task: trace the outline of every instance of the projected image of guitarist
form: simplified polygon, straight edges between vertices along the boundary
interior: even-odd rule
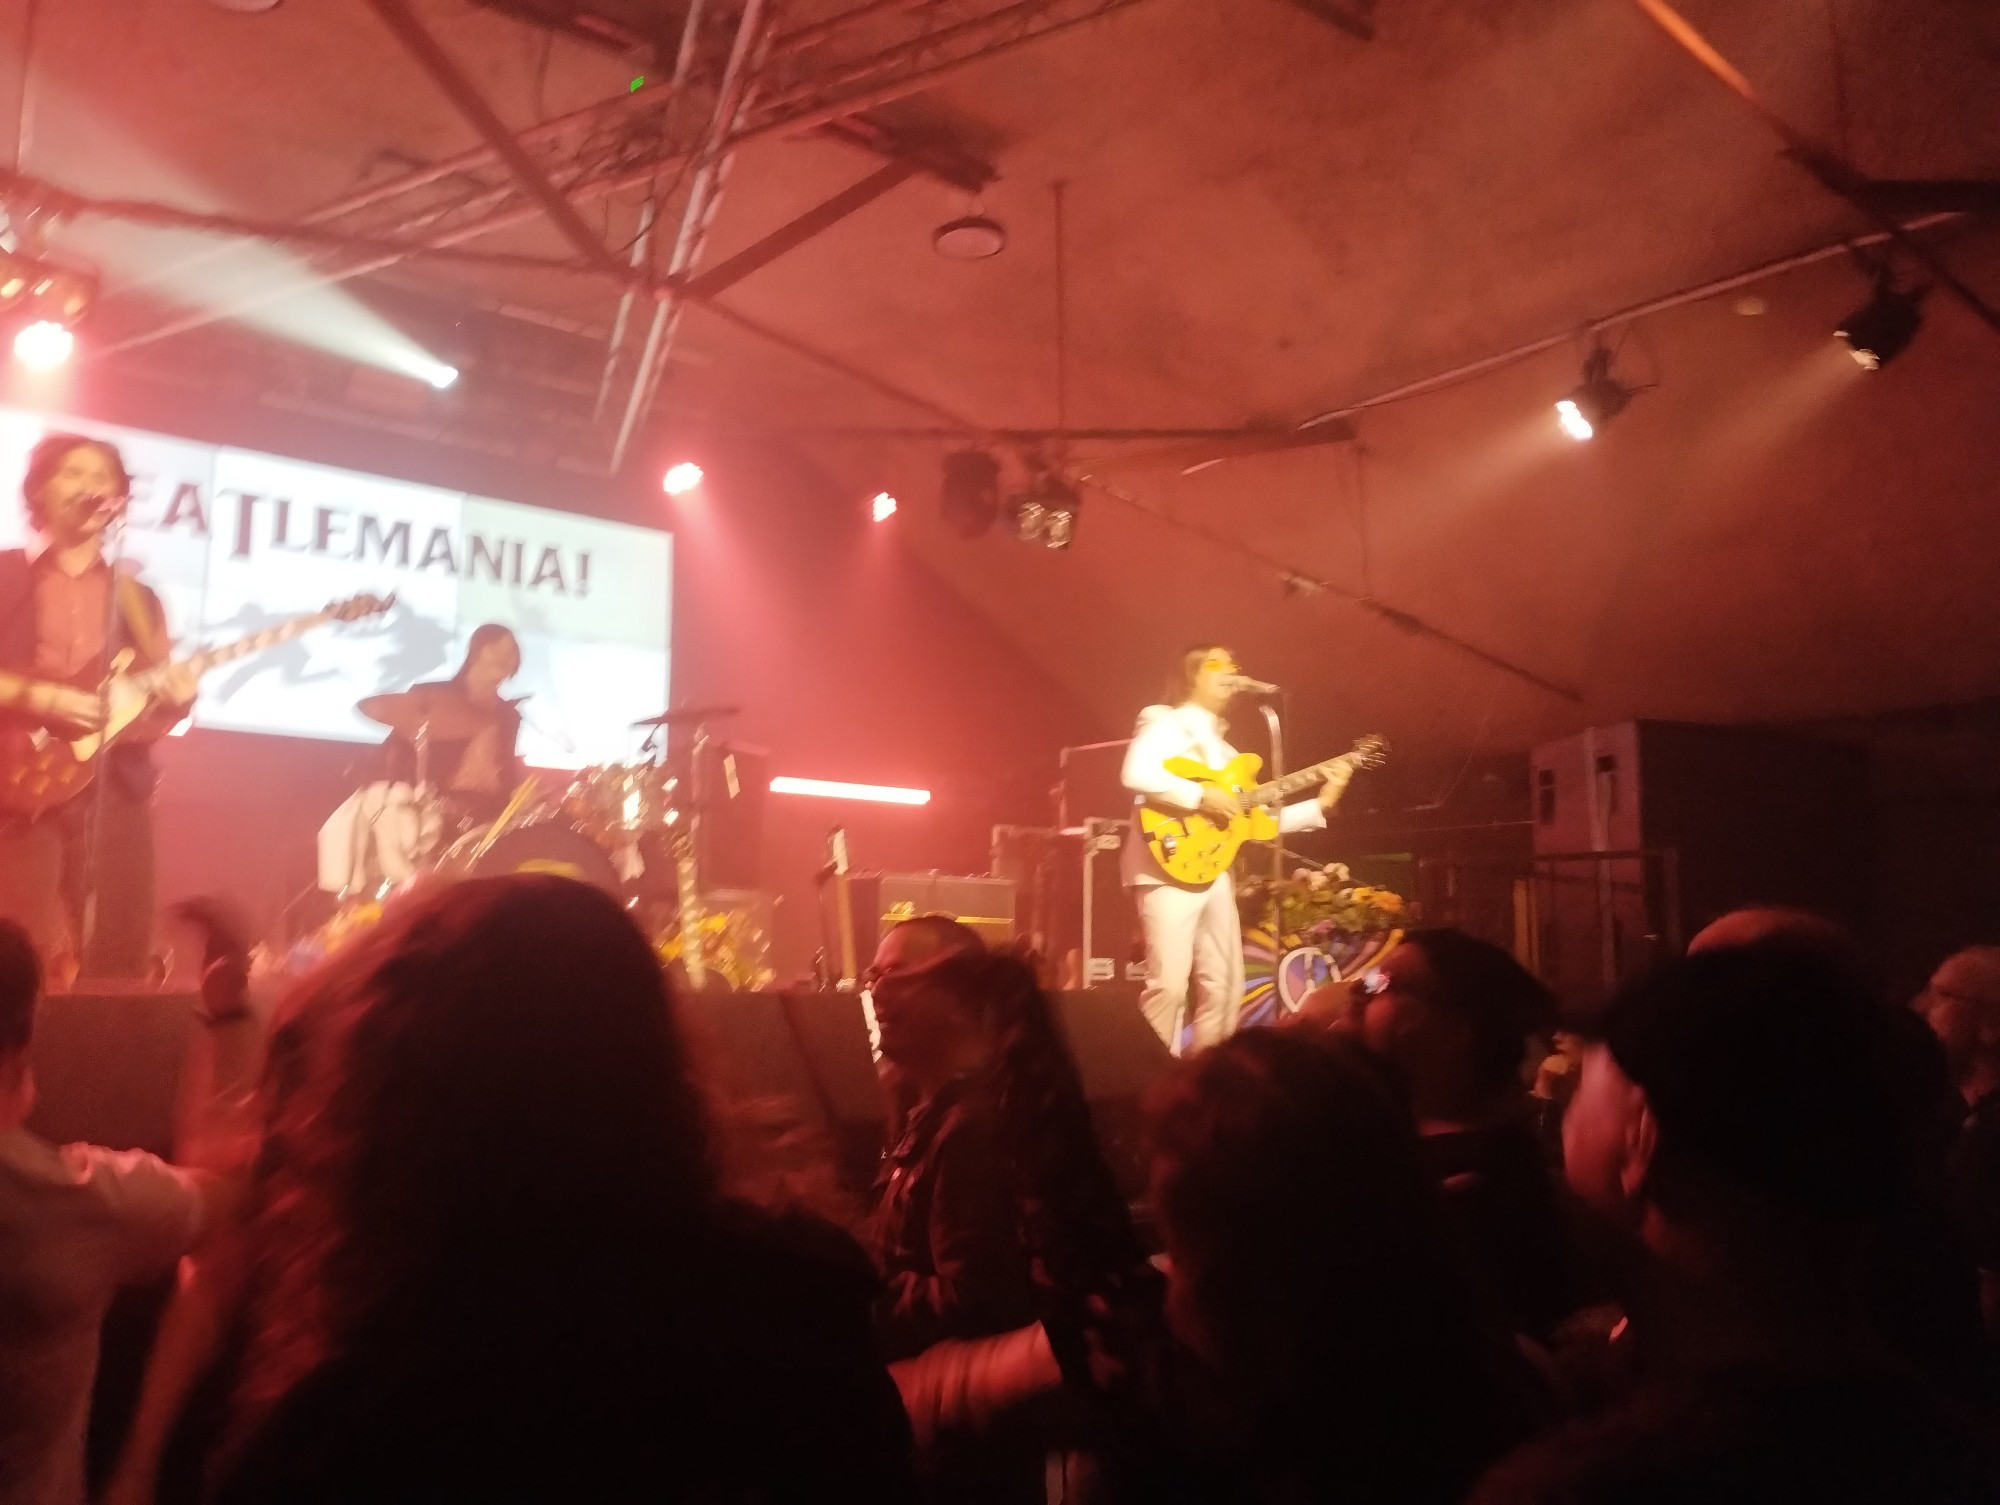
[[[1230,864],[1243,841],[1322,829],[1356,768],[1379,760],[1380,740],[1367,739],[1352,752],[1269,785],[1256,783],[1260,759],[1240,754],[1226,741],[1224,715],[1243,679],[1232,654],[1221,646],[1195,647],[1183,655],[1170,684],[1168,702],[1144,708],[1123,764],[1122,782],[1135,796],[1134,820],[1121,855],[1121,872],[1138,905],[1147,949],[1141,1005],[1153,1029],[1176,1051],[1192,992],[1192,1043],[1197,1050],[1227,1037],[1235,1029],[1244,983],[1241,931]],[[1283,804],[1286,797],[1318,786],[1316,796]]]
[[[18,780],[36,780],[33,749],[50,734],[71,738],[103,728],[107,707],[97,689],[120,652],[162,671],[151,708],[104,752],[96,796],[65,799],[44,808],[32,789],[0,813],[0,914],[23,924],[57,968],[67,959],[89,978],[125,979],[143,976],[148,965],[154,902],[152,795],[156,779],[149,746],[183,717],[195,694],[194,675],[168,664],[170,642],[159,596],[122,570],[115,575],[101,545],[107,529],[122,518],[131,480],[115,446],[75,434],[47,435],[30,453],[23,487],[27,518],[39,537],[31,549],[0,552],[0,740],[8,746],[7,771]]]

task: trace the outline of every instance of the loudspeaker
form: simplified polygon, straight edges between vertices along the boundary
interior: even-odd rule
[[[1866,752],[1858,747],[1760,728],[1632,720],[1543,744],[1530,754],[1534,852],[1542,877],[1536,903],[1540,970],[1559,992],[1602,986],[1679,947],[1710,919],[1737,906],[1760,903],[1797,905],[1851,926],[1866,920],[1872,858],[1872,808]]]
[[[702,890],[753,890],[762,887],[762,861],[766,802],[769,782],[767,749],[717,741],[707,746],[695,772],[702,808],[697,855]]]
[[[196,1029],[194,993],[124,992],[53,994],[42,1000],[29,1057],[37,1085],[37,1102],[27,1127],[54,1143],[87,1142],[118,1149],[139,1148],[163,1155],[171,1153],[181,1076]]]

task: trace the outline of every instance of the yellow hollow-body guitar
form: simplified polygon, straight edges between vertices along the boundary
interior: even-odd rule
[[[1185,886],[1206,886],[1228,869],[1244,841],[1275,839],[1280,832],[1275,808],[1332,777],[1338,770],[1377,767],[1389,751],[1386,739],[1373,735],[1361,738],[1349,752],[1273,781],[1257,782],[1263,761],[1256,754],[1241,754],[1218,770],[1185,758],[1169,759],[1164,766],[1170,774],[1235,794],[1245,813],[1223,823],[1203,812],[1186,812],[1143,805],[1137,811],[1141,832],[1163,876]]]

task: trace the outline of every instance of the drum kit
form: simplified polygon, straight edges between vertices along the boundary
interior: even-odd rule
[[[735,913],[709,914],[702,901],[696,842],[706,791],[698,786],[710,723],[739,713],[736,706],[710,705],[674,709],[632,724],[648,734],[633,760],[586,765],[558,786],[532,775],[515,789],[497,815],[485,820],[455,791],[441,788],[427,776],[430,742],[466,741],[491,724],[454,700],[408,691],[371,697],[360,703],[361,713],[407,738],[417,751],[414,783],[371,782],[350,799],[321,832],[321,886],[338,894],[334,915],[293,949],[293,965],[311,965],[372,925],[395,895],[421,885],[524,873],[554,874],[590,884],[620,900],[653,939],[656,950],[697,988],[713,981],[741,988],[768,984],[768,940],[761,925]],[[668,735],[677,728],[690,728],[677,757],[669,754]],[[681,943],[689,933],[702,938],[692,949]]]

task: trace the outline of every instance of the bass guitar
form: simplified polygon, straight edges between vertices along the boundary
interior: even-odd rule
[[[98,756],[158,704],[170,665],[162,664],[134,671],[135,653],[127,648],[113,657],[110,676],[98,686],[78,686],[97,691],[107,712],[103,727],[74,737],[43,727],[0,725],[0,814],[34,818],[71,800],[90,783]],[[321,611],[297,617],[236,641],[201,650],[177,662],[197,679],[218,666],[277,645],[326,623],[355,621],[388,611],[396,599],[363,594],[330,604]]]
[[[1210,883],[1228,869],[1244,841],[1271,841],[1280,834],[1275,808],[1335,776],[1338,770],[1379,767],[1389,751],[1387,739],[1373,735],[1360,738],[1349,752],[1272,781],[1258,783],[1263,760],[1255,754],[1240,754],[1219,770],[1181,757],[1165,762],[1168,773],[1235,795],[1244,812],[1224,823],[1204,812],[1187,812],[1142,805],[1137,812],[1141,833],[1160,871],[1175,883],[1196,887]]]

